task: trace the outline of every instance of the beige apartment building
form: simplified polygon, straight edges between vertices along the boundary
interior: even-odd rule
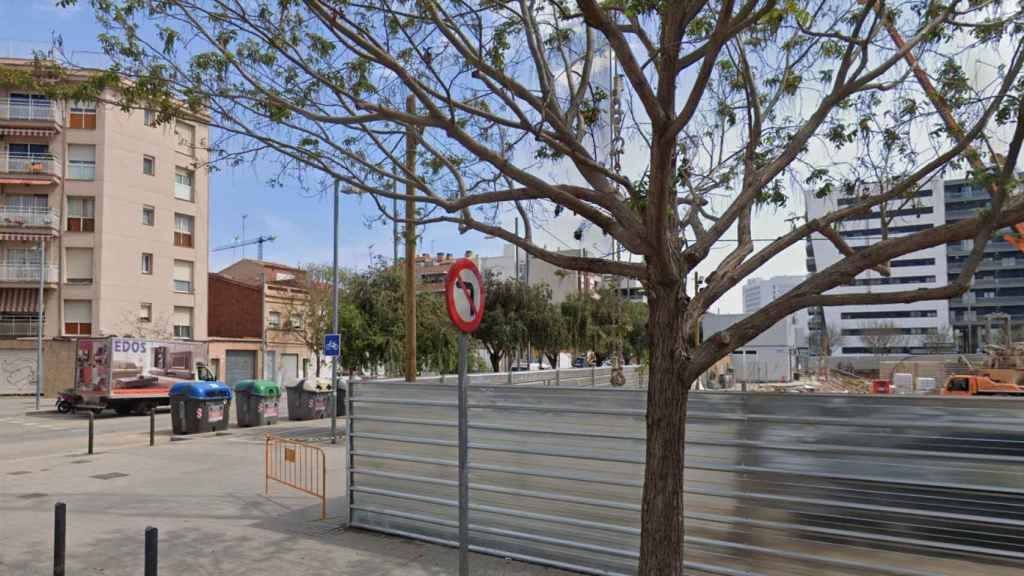
[[[119,335],[125,337],[207,339],[208,211],[208,177],[205,169],[208,128],[195,118],[154,127],[152,114],[144,110],[126,111],[117,106],[93,102],[54,102],[43,96],[0,86],[0,340],[36,336],[40,276],[44,287],[44,338]],[[30,61],[0,59],[0,67],[29,67]]]

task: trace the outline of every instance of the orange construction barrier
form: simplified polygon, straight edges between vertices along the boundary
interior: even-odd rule
[[[318,497],[321,501],[321,520],[326,519],[326,456],[322,448],[306,442],[278,437],[267,434],[265,446],[265,492],[269,495],[271,479],[308,494]]]

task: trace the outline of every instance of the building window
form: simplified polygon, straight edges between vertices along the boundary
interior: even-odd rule
[[[151,275],[153,272],[153,253],[141,253],[141,274]]]
[[[68,197],[68,206],[67,231],[72,232],[93,232],[95,228],[94,209],[95,211],[95,200],[91,197]]]
[[[87,300],[66,300],[64,304],[64,316],[65,318],[64,331],[66,335],[92,335],[91,308],[91,301]]]
[[[92,248],[66,248],[66,276],[68,284],[91,284],[93,280],[93,252]]]
[[[69,128],[94,130],[96,129],[97,105],[95,101],[75,101],[70,104]]]
[[[155,174],[155,158],[148,155],[143,155],[143,172],[145,175],[154,176]]]
[[[293,329],[301,329],[303,324],[301,314],[291,314],[289,320],[289,327]]]
[[[179,121],[175,121],[174,133],[179,147],[184,148],[187,154],[192,155],[194,150],[195,140],[195,130],[193,125]]]
[[[12,120],[54,120],[53,108],[48,97],[44,95],[17,93],[11,93],[8,100],[9,112],[9,118]]]
[[[6,256],[2,261],[5,265],[17,268],[25,269],[32,273],[38,270],[41,263],[41,253],[37,248],[17,247],[11,247],[6,248]]]
[[[279,328],[281,325],[281,313],[274,311],[269,312],[268,325],[271,328]]]
[[[179,260],[174,260],[174,291],[180,293],[192,293],[193,289],[193,263],[189,261]]]
[[[68,144],[68,171],[67,178],[70,180],[94,180],[96,175],[96,149],[94,145],[72,144]]]
[[[150,303],[144,302],[140,304],[139,317],[139,322],[151,322],[152,318],[152,304]]]
[[[190,248],[194,246],[193,237],[193,229],[194,219],[191,215],[175,214],[175,222],[174,245],[177,246]]]
[[[173,326],[175,338],[193,338],[192,324],[193,308],[189,307],[174,306],[174,319]]]
[[[156,124],[156,115],[155,111],[147,109],[143,111],[143,120],[144,126],[151,127]]]
[[[179,167],[175,167],[175,197],[180,200],[193,201],[194,197],[193,191],[194,175],[192,171]]]
[[[155,207],[148,205],[144,205],[142,209],[142,221],[143,225],[150,226],[155,226]]]
[[[58,173],[55,158],[50,152],[48,144],[35,144],[11,142],[7,144],[7,172],[35,173]]]
[[[48,195],[31,195],[18,194],[7,196],[4,208],[11,209],[16,212],[43,213],[48,211]]]

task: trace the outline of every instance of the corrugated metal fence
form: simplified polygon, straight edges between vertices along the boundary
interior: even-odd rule
[[[1024,566],[1024,401],[1007,399],[726,393],[708,392],[691,396],[686,465],[686,563],[689,575],[993,576],[1020,575]],[[630,574],[636,572],[644,453],[644,390],[473,385],[469,389],[470,535],[474,550],[600,574]],[[457,463],[456,386],[448,384],[358,382],[352,386],[351,525],[452,545],[457,540]]]

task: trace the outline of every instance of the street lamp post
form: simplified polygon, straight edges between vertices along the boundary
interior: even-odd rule
[[[37,365],[35,399],[35,409],[37,412],[40,408],[40,399],[44,372],[42,338],[43,332],[44,286],[46,269],[45,246],[45,240],[40,238],[39,242],[40,264],[40,277],[38,289],[37,330]]]

